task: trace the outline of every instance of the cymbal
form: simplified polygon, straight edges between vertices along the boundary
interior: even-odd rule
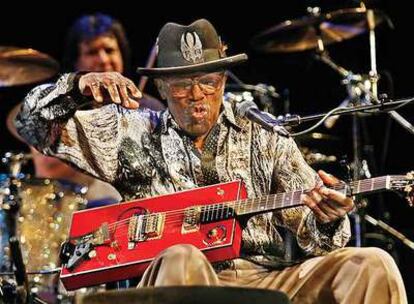
[[[131,289],[120,290],[100,292],[86,295],[81,298],[80,304],[130,303],[153,304],[209,304],[213,303],[218,304],[237,303],[241,304],[254,303],[281,304],[286,304],[291,303],[286,295],[279,291],[253,288],[206,286],[174,286],[172,287],[143,287]]]
[[[262,32],[255,36],[251,42],[254,48],[261,51],[269,53],[283,53],[303,51],[318,48],[318,37],[320,37],[325,45],[343,41],[354,37],[368,31],[367,13],[367,9],[363,7],[357,8],[350,8],[337,10],[329,13],[316,16],[305,16],[301,18],[285,21]],[[389,18],[382,11],[374,10],[375,26],[376,26]]]
[[[59,65],[57,61],[48,55],[30,48],[24,48],[0,46],[0,87],[8,87],[21,85],[25,85],[42,81],[52,77],[59,71]]]

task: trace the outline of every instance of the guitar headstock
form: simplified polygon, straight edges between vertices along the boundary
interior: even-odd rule
[[[414,206],[414,171],[411,171],[405,175],[391,176],[390,185],[390,189],[398,191],[404,193],[405,197],[407,200],[409,205],[412,207]]]

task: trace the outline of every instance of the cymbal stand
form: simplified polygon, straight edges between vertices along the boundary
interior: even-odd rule
[[[344,68],[333,61],[325,50],[320,33],[320,29],[319,24],[315,29],[318,34],[318,48],[315,58],[328,65],[339,74],[343,78],[342,83],[346,85],[348,96],[341,104],[341,106],[350,107],[362,105],[379,104],[377,83],[379,78],[377,73],[375,31],[375,18],[373,10],[367,10],[367,20],[369,29],[370,57],[371,69],[368,75],[355,74],[351,71]],[[361,159],[361,150],[360,145],[361,141],[360,134],[360,115],[354,114],[352,118],[352,133],[353,155],[353,177],[355,181],[361,178],[370,178],[370,173],[366,161]],[[362,208],[357,212],[353,213],[355,233],[355,245],[358,247],[362,246],[363,240],[362,226],[362,221],[366,217],[361,213]],[[411,124],[395,111],[390,111],[389,114],[393,118],[412,134],[414,134],[414,128]],[[332,116],[325,124],[328,128],[332,127],[338,117]]]
[[[317,49],[316,58],[328,65],[340,74],[343,78],[342,82],[347,86],[348,96],[341,104],[341,106],[360,105],[367,104],[368,101],[362,97],[366,90],[366,83],[361,81],[363,80],[362,76],[354,74],[333,62],[327,53],[324,44],[321,33],[320,24],[315,24],[315,30],[317,34]],[[353,179],[358,180],[365,175],[361,171],[360,140],[360,127],[357,113],[352,116],[352,132],[353,154]],[[356,247],[362,247],[362,234],[361,212],[362,208],[359,208],[357,212],[352,213],[354,220],[354,227],[355,243]],[[320,15],[320,9],[315,8],[307,10],[316,17]],[[331,119],[331,121],[337,119],[336,117]]]

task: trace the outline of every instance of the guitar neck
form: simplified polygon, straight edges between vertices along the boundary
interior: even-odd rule
[[[257,198],[251,198],[228,203],[228,207],[232,208],[237,215],[260,213],[273,210],[289,208],[302,205],[301,195],[311,191],[313,189],[303,189],[290,192],[273,194],[268,195]],[[384,176],[356,181],[348,184],[342,183],[330,188],[334,189],[348,196],[375,192],[385,190],[390,188],[390,184],[393,178],[392,176]]]

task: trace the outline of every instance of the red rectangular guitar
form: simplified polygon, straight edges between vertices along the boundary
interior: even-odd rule
[[[62,247],[63,266],[60,277],[67,290],[141,276],[149,264],[162,250],[177,244],[192,244],[201,250],[211,262],[238,258],[241,244],[241,228],[236,217],[243,215],[252,215],[302,205],[300,198],[307,190],[303,190],[269,195],[258,198],[247,198],[247,192],[242,182],[234,181],[146,199],[137,200],[109,206],[74,212],[68,240]],[[335,186],[334,188],[348,195],[362,194],[382,190],[398,190],[407,192],[412,203],[412,187],[414,183],[414,173],[404,175],[378,177]]]

